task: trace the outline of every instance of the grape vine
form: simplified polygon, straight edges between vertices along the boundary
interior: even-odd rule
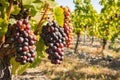
[[[39,0],[1,0],[0,3],[0,50],[1,52],[0,57],[0,61],[3,61],[2,63],[5,63],[7,66],[4,68],[7,69],[9,68],[8,64],[13,66],[12,73],[16,74],[18,74],[23,72],[27,67],[31,66],[35,66],[39,64],[40,62],[40,57],[43,57],[43,52],[45,52],[44,43],[42,43],[41,37],[38,35],[42,32],[41,31],[42,26],[46,20],[46,16],[48,16],[47,12],[53,12],[53,7],[56,7],[56,2],[52,0],[43,1]],[[59,62],[58,63],[61,63],[63,56],[62,57],[62,52],[60,52],[61,56],[61,58],[59,59],[57,58]],[[64,45],[58,42],[60,44],[58,50],[62,49],[63,46]],[[35,18],[37,15],[37,18],[39,14],[40,21]],[[6,63],[5,61],[1,59],[6,59],[8,60]],[[4,79],[5,77],[3,74],[4,78],[3,79],[3,80],[7,80],[8,79]],[[16,69],[18,72],[16,73]],[[61,35],[60,32],[59,34]],[[37,44],[40,43],[39,45]],[[23,64],[25,65],[20,65]],[[56,43],[55,45],[57,45]],[[5,74],[7,74],[6,72]],[[54,61],[52,60],[55,63]],[[30,63],[32,64],[29,64]]]
[[[85,36],[90,36],[92,41],[91,43],[93,43],[94,38],[97,37],[95,38],[100,38],[101,42],[102,43],[100,43],[103,49],[104,50],[107,43],[107,41],[112,42],[111,44],[115,44],[113,43],[118,39],[119,39],[120,34],[119,25],[120,20],[119,17],[120,13],[119,15],[120,8],[119,10],[119,1],[109,0],[110,1],[104,0],[100,0],[100,5],[102,5],[103,6],[101,10],[102,11],[98,13],[93,7],[92,3],[91,5],[91,0],[74,0],[75,8],[74,12],[72,14],[72,21],[75,28],[75,33],[76,33],[80,32],[81,36],[82,34],[84,38],[84,44],[85,42]]]

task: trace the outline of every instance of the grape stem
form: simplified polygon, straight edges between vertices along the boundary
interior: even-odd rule
[[[16,51],[16,50],[10,40],[13,35],[8,36],[10,37],[6,36],[10,33],[8,32],[7,31],[6,35],[5,35],[1,37],[0,38],[0,60],[4,58],[4,57],[10,55],[8,56],[13,56],[11,55],[15,56],[14,55]],[[14,27],[12,26],[9,27],[10,32],[13,31],[14,31]]]
[[[13,0],[10,0],[10,2],[7,13],[8,19],[9,19],[11,12],[11,11],[13,4]]]
[[[46,8],[39,22],[35,31],[34,32],[36,36],[41,28],[41,26],[45,17],[45,14],[46,16],[48,9],[49,11],[49,4],[46,4]]]
[[[9,47],[4,47],[0,48],[1,54],[0,55],[0,59],[1,59],[5,56],[13,54],[15,54],[16,50],[15,48],[11,48],[11,46],[7,46]]]
[[[0,49],[2,45],[5,41],[5,35],[4,35],[0,37]]]
[[[5,56],[11,54],[11,50],[13,52],[14,49],[10,50],[12,49],[10,47],[12,46],[5,46],[5,38],[6,40],[5,35],[4,35],[0,37],[0,53],[1,51],[0,55],[0,59],[1,59]],[[11,12],[13,4],[13,0],[10,0],[10,2],[7,12],[7,19],[8,21],[11,13]]]

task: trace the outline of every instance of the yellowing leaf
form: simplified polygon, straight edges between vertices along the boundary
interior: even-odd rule
[[[54,10],[54,20],[56,20],[59,25],[59,26],[63,27],[64,21],[64,13],[63,9],[59,7],[55,7]]]

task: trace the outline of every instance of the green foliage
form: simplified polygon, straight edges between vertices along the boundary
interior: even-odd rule
[[[30,67],[36,67],[39,63],[40,65],[41,59],[40,61],[40,57],[46,57],[44,56],[44,52],[46,48],[46,47],[43,40],[42,39],[41,37],[38,42],[37,40],[36,47],[37,53],[37,57],[36,57],[34,62],[32,63]]]
[[[37,43],[36,42],[37,50],[36,48],[37,52],[37,55],[40,56],[44,57],[44,55],[43,55],[46,48],[46,47],[43,40],[42,39],[41,37]]]
[[[0,36],[6,35],[4,34],[7,32],[7,28],[8,24],[7,17],[8,16],[4,15],[4,18],[0,18]]]
[[[5,34],[7,31],[8,22],[7,19],[7,14],[6,16],[8,5],[10,4],[8,2],[4,0],[0,0],[1,7],[0,8],[0,36],[6,35]]]
[[[30,5],[35,1],[37,0],[22,0],[23,5]]]
[[[120,31],[118,28],[118,27],[120,20],[118,16],[120,16],[119,10],[120,12],[119,6],[118,4],[117,6],[118,2],[117,0],[116,1],[112,0],[109,1],[105,0],[101,0],[100,3],[105,7],[102,8],[100,17],[99,22],[99,32],[101,36],[101,38],[103,38],[107,40],[111,40],[114,41],[118,36],[119,35],[120,35],[119,33]]]
[[[23,7],[30,10],[30,14],[31,16],[35,16],[39,11],[45,7],[45,5],[44,7],[45,3],[39,0],[23,0]]]
[[[96,25],[97,21],[98,15],[96,11],[94,10],[92,4],[91,6],[90,0],[83,0],[85,1],[79,0],[74,0],[75,6],[75,11],[73,12],[71,18],[72,16],[72,21],[75,28],[75,32],[81,31],[79,32],[84,32],[84,30],[87,30],[87,33],[90,35],[94,36],[96,33],[95,34],[96,30],[95,32],[95,27],[97,27],[97,23]]]
[[[21,9],[16,5],[14,5],[12,11],[11,9],[11,14],[16,15],[20,12]]]
[[[53,0],[46,0],[46,3],[49,3],[50,7],[53,8],[57,6],[57,3]]]
[[[36,29],[37,21],[33,19],[30,20],[30,24],[31,26],[33,31]]]
[[[59,7],[55,7],[54,10],[54,20],[56,20],[58,24],[62,27],[63,27],[64,21],[64,13],[63,9]]]
[[[21,64],[15,61],[15,57],[12,57],[10,61],[10,62],[12,66],[12,74],[17,75],[19,75],[23,73],[30,65],[29,63],[25,64],[26,65],[21,65]]]
[[[75,32],[80,31],[80,32],[84,32],[84,30],[86,30],[88,35],[95,36],[101,38],[101,39],[110,40],[114,42],[114,40],[118,38],[120,31],[119,27],[120,23],[120,10],[119,6],[120,8],[119,2],[120,4],[119,0],[100,0],[100,3],[103,7],[101,11],[102,12],[98,14],[93,8],[93,7],[90,2],[90,0],[74,0],[75,7],[75,11],[72,14],[72,21],[75,28]]]

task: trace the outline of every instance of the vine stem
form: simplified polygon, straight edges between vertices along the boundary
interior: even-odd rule
[[[47,12],[49,9],[49,4],[46,4],[46,8],[38,24],[35,31],[34,32],[36,36],[41,28],[41,26],[46,14],[47,14]]]
[[[11,11],[13,4],[13,0],[10,0],[10,5],[9,5],[7,14],[8,18],[9,19],[11,12]]]
[[[8,8],[7,15],[7,20],[9,20],[10,15],[13,4],[13,0],[10,0],[10,4]],[[5,41],[5,35],[4,35],[0,37],[0,49],[2,45]]]

